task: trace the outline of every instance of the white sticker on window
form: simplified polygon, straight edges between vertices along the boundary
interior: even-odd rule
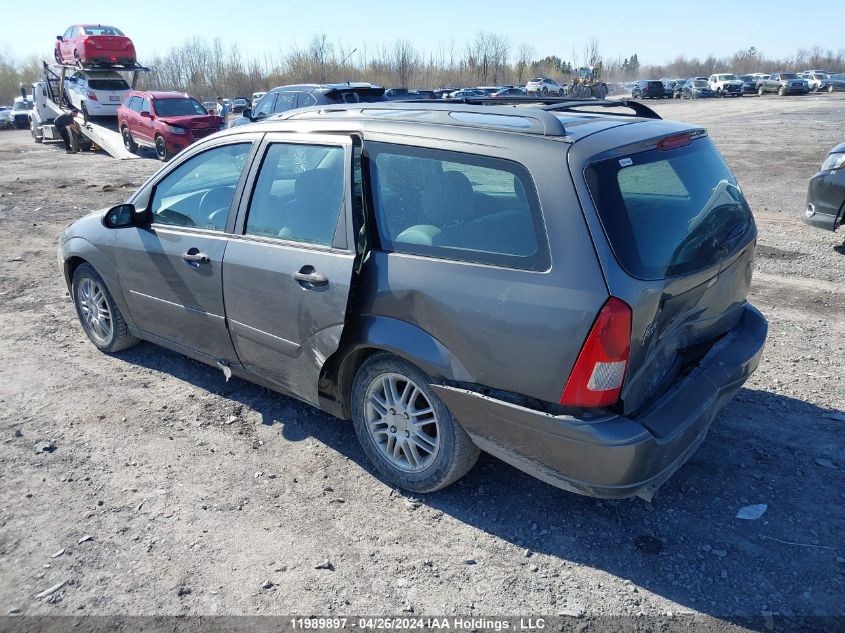
[[[632,159],[628,158],[624,158],[619,160],[619,163],[621,167],[627,167],[633,165],[633,163]]]

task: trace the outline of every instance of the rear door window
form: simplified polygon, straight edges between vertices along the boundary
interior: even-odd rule
[[[660,279],[690,274],[714,266],[731,253],[752,233],[754,224],[750,209],[732,174],[711,141],[706,137],[691,141],[688,145],[665,151],[656,149],[621,158],[613,158],[590,165],[585,172],[587,183],[610,244],[619,263],[630,275],[642,279]]]
[[[245,235],[276,238],[327,246],[332,243],[344,196],[344,147],[287,143],[273,143],[266,152],[250,203],[246,222]]]
[[[545,232],[533,183],[524,167],[509,160],[447,151],[372,143],[364,146],[381,249],[389,251],[532,270],[546,270],[550,264]]]

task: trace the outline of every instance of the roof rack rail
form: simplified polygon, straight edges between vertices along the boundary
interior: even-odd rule
[[[526,105],[541,104],[544,111],[562,111],[588,107],[597,107],[604,108],[623,107],[632,110],[634,114],[615,113],[620,116],[630,116],[654,119],[662,119],[654,110],[642,103],[627,99],[614,100],[578,99],[558,97],[513,96],[511,97],[471,97],[443,100],[443,103],[453,104],[457,103],[471,105]],[[425,99],[417,100],[403,100],[398,103],[437,103],[437,100]],[[593,110],[593,114],[603,114]]]
[[[352,108],[347,103],[296,112],[290,115],[280,114],[273,117],[283,119],[306,118],[311,114],[328,115],[355,112],[363,116],[389,116],[393,118],[402,118],[405,111],[405,117],[419,120],[422,115],[431,123],[459,126],[493,128],[522,133],[549,136],[566,136],[566,131],[563,122],[552,113],[538,108],[512,109],[504,108],[483,112],[471,107],[472,103],[464,103],[460,100],[439,101],[438,100],[407,100],[391,102],[381,102],[361,103]],[[422,103],[429,107],[421,108]]]

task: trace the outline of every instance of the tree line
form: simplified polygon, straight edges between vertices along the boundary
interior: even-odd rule
[[[811,49],[798,49],[794,55],[784,58],[768,57],[752,46],[725,57],[688,57],[682,54],[662,64],[641,64],[637,53],[615,59],[601,56],[598,39],[591,39],[579,51],[573,47],[566,59],[553,54],[540,58],[530,42],[514,46],[508,35],[480,31],[471,39],[458,43],[454,39],[439,42],[430,50],[417,49],[407,38],[375,45],[364,43],[356,47],[333,42],[324,34],[314,35],[305,45],[284,49],[258,57],[244,55],[237,45],[226,44],[221,38],[206,39],[198,36],[140,61],[152,69],[141,75],[138,88],[185,91],[203,100],[210,100],[217,96],[250,96],[253,92],[287,84],[357,81],[367,81],[391,87],[428,89],[510,84],[519,85],[536,76],[545,76],[568,84],[579,66],[590,66],[602,62],[604,81],[623,81],[647,78],[706,76],[715,72],[800,71],[808,69],[845,70],[845,47],[835,51],[818,46]],[[8,103],[20,93],[19,83],[30,84],[42,75],[41,58],[34,56],[18,61],[0,53],[0,103]]]

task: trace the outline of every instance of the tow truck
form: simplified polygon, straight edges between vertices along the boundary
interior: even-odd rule
[[[88,68],[84,66],[49,63],[45,61],[43,65],[43,77],[32,85],[34,107],[30,117],[30,131],[36,143],[41,143],[47,140],[62,140],[53,122],[60,115],[72,107],[64,85],[68,73],[80,70],[101,70],[102,66]],[[85,120],[80,123],[80,144],[82,149],[100,148],[116,159],[133,159],[139,157],[125,148],[116,123],[112,125]],[[132,66],[122,65],[110,68],[116,71],[131,73],[130,87],[135,90],[140,73],[149,72],[149,68],[137,64]]]

